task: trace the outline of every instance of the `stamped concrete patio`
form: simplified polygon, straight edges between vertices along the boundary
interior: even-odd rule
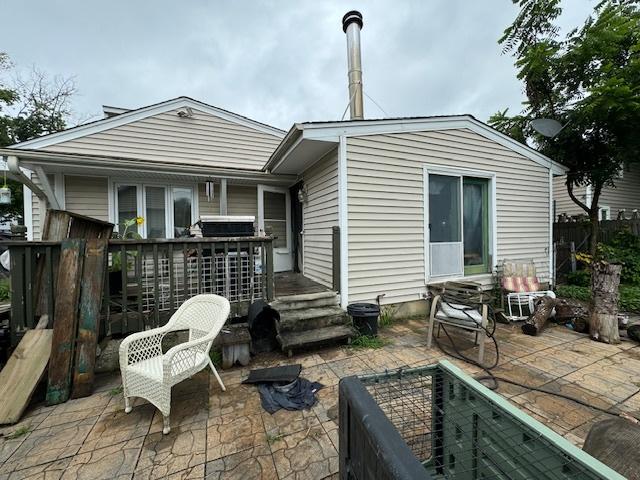
[[[365,350],[338,347],[312,352],[289,359],[277,354],[257,357],[250,368],[289,363],[302,363],[304,376],[327,386],[319,392],[319,402],[312,410],[300,412],[281,411],[271,415],[261,410],[257,388],[240,384],[249,370],[236,368],[222,374],[227,390],[224,394],[211,374],[203,372],[174,388],[171,433],[163,437],[161,416],[153,407],[138,400],[132,414],[124,414],[119,375],[99,377],[95,393],[90,397],[50,408],[35,402],[19,424],[0,430],[0,479],[28,478],[57,479],[199,478],[216,479],[312,479],[337,478],[338,466],[337,386],[340,378],[354,374],[433,363],[444,356],[438,349],[426,350],[426,329],[424,322],[408,321],[384,330],[381,336],[389,342],[383,349]],[[540,386],[579,398],[603,408],[614,407],[637,417],[640,413],[640,346],[628,341],[616,346],[596,343],[563,327],[550,327],[539,337],[525,337],[516,326],[499,326],[497,337],[500,345],[500,364],[494,373],[532,386]],[[592,424],[608,415],[561,398],[501,383],[498,391],[523,410],[580,446]],[[456,361],[467,373],[476,374],[478,369]]]

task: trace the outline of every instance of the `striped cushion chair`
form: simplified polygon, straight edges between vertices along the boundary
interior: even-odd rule
[[[533,261],[526,263],[520,263],[505,261],[502,264],[500,283],[506,297],[507,318],[512,321],[524,320],[533,312],[535,299],[542,296],[550,296],[556,298],[553,291],[540,290],[540,282],[536,273],[536,267]],[[513,313],[515,308],[517,314]],[[528,311],[522,308],[527,307]]]

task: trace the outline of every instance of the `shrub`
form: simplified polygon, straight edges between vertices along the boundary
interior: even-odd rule
[[[578,270],[575,272],[571,272],[567,274],[567,282],[569,285],[576,286],[586,287],[590,286],[591,276],[590,271],[587,267],[587,269]]]
[[[616,233],[612,240],[607,244],[599,244],[598,249],[599,256],[610,262],[622,263],[621,283],[628,285],[640,285],[640,237],[635,236],[628,230],[623,230]]]
[[[619,308],[621,312],[625,312],[640,313],[640,286],[625,285],[621,285],[619,290],[620,294]],[[584,301],[589,301],[591,298],[591,292],[589,287],[570,285],[559,285],[556,289],[557,296],[561,298],[569,298]]]

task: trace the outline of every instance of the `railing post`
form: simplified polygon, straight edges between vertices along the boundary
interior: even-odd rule
[[[267,296],[266,301],[269,302],[274,299],[274,276],[273,253],[273,241],[268,241],[266,249],[266,290]]]
[[[339,292],[340,290],[340,265],[341,261],[340,240],[340,226],[333,226],[332,229],[332,283],[334,291]]]
[[[25,317],[25,291],[24,287],[25,281],[25,274],[24,257],[25,247],[10,246],[10,266],[11,309],[10,327],[11,343],[12,347],[16,346],[19,341],[21,334],[25,329],[26,322]]]

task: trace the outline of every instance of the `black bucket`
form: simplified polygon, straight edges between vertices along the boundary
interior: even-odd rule
[[[378,319],[380,312],[380,308],[377,304],[367,303],[355,303],[347,306],[347,312],[352,317],[354,325],[358,331],[360,335],[377,336],[378,330]]]

